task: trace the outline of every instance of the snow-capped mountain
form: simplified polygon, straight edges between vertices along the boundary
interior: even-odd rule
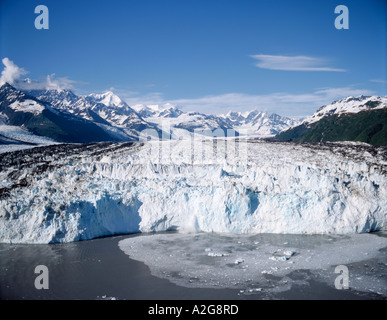
[[[387,145],[387,96],[365,96],[351,97],[336,101],[320,108],[312,115],[297,125],[283,131],[274,138],[283,141],[308,142],[345,141],[357,141],[364,142],[378,146]]]
[[[107,132],[114,135],[119,140],[137,140],[141,137],[143,132],[153,132],[151,136],[168,136],[170,132],[173,137],[191,136],[194,132],[201,135],[211,135],[216,129],[219,135],[221,130],[226,134],[239,135],[239,130],[245,134],[261,137],[273,136],[280,131],[294,125],[297,121],[274,114],[267,114],[256,110],[246,113],[239,113],[231,112],[226,115],[214,115],[197,112],[184,112],[179,107],[170,104],[160,105],[138,105],[130,106],[111,91],[100,94],[90,94],[86,96],[77,96],[70,90],[63,90],[52,89],[48,90],[31,90],[26,92],[54,108],[62,112],[68,113],[95,123]],[[167,134],[162,130],[167,130]]]
[[[47,109],[47,106],[33,98],[18,90],[13,87],[7,83],[4,83],[0,88],[0,96],[1,110],[2,116],[6,121],[10,119],[11,112],[16,113],[18,112],[23,113],[29,113],[36,116],[40,114]]]
[[[229,123],[220,117],[213,115],[209,115],[197,112],[188,112],[182,113],[176,117],[168,117],[173,127],[186,130],[191,132],[196,131],[211,131],[219,129],[224,130],[230,129],[234,129]]]
[[[175,118],[179,116],[184,113],[184,112],[177,107],[173,105],[169,104],[161,105],[148,105],[138,104],[131,107],[142,117],[145,118]]]
[[[111,92],[107,92],[103,94],[91,94],[87,96],[78,96],[69,90],[32,90],[27,93],[35,96],[40,100],[51,104],[54,109],[64,111],[94,122],[99,125],[104,129],[108,131],[112,131],[122,140],[133,140],[138,139],[140,132],[146,129],[151,129],[158,130],[153,126],[145,121],[131,108],[117,96]]]
[[[105,124],[109,124],[90,108],[82,102],[82,99],[76,95],[70,90],[64,89],[62,90],[52,89],[49,90],[34,90],[26,91],[27,93],[48,104],[58,111],[71,114],[82,118],[91,121],[98,123]]]
[[[77,241],[115,234],[175,230],[182,232],[280,233],[313,234],[329,233],[338,234],[369,232],[387,228],[387,189],[385,148],[378,148],[362,144],[345,144],[305,145],[263,141],[256,139],[246,141],[247,145],[242,147],[243,139],[237,139],[240,154],[230,154],[232,140],[226,139],[227,143],[218,143],[215,151],[211,139],[198,140],[202,144],[197,148],[188,140],[151,141],[143,143],[109,143],[89,145],[58,145],[4,154],[0,159],[0,242],[25,243],[44,243]]]
[[[343,99],[335,101],[328,105],[320,107],[315,113],[301,122],[300,124],[304,124],[309,125],[318,121],[325,117],[335,115],[339,116],[345,114],[353,114],[358,113],[363,111],[367,111],[380,109],[387,108],[387,96],[362,96],[356,97],[350,96]]]
[[[234,130],[233,126],[223,118],[218,116],[205,114],[197,112],[184,112],[176,106],[169,104],[164,105],[134,105],[133,108],[139,114],[148,122],[158,126],[159,128],[164,127],[168,127],[171,131],[173,135],[181,136],[184,131],[191,133],[196,133],[206,135],[212,134],[214,130],[220,129],[225,132],[228,130]]]
[[[362,118],[364,111],[376,111],[386,109],[387,97],[370,96],[348,97],[320,108],[311,116],[301,122],[273,113],[267,113],[256,110],[245,112],[231,112],[221,115],[214,115],[197,112],[187,112],[172,104],[158,105],[138,105],[130,106],[111,91],[100,94],[90,94],[86,96],[78,96],[69,90],[58,90],[36,90],[28,91],[27,94],[36,98],[41,104],[33,102],[21,103],[10,108],[20,108],[37,116],[44,108],[84,119],[100,127],[114,141],[130,141],[152,137],[173,138],[191,137],[197,135],[222,135],[221,131],[227,136],[231,135],[263,137],[278,137],[282,140],[296,140],[302,138],[311,125],[319,123],[323,119],[334,116],[361,114]],[[318,128],[318,132],[315,137],[311,138],[306,137],[304,141],[321,141],[352,140],[384,145],[383,139],[377,136],[373,139],[368,132],[376,133],[380,136],[384,135],[383,124],[367,118],[365,132],[359,133],[355,136],[341,137],[331,137],[325,133],[333,130],[329,127]],[[295,136],[291,130],[296,130]],[[381,114],[381,119],[386,118]],[[349,131],[357,131],[350,128]]]
[[[101,103],[108,107],[119,108],[128,108],[129,106],[120,98],[112,92],[108,91],[102,94],[91,94],[87,96],[88,100],[96,102]]]
[[[50,103],[42,101],[15,88],[7,83],[0,87],[0,118],[3,125],[8,126],[17,126],[24,130],[26,130],[34,135],[46,137],[59,142],[73,142],[84,143],[100,141],[120,141],[122,140],[102,129],[92,121],[77,116],[69,113],[62,112],[52,107]],[[4,137],[6,132],[15,132],[14,128],[10,128],[2,127],[1,133]],[[10,139],[8,143],[12,143]]]
[[[190,132],[212,130],[220,129],[225,130],[229,129],[233,130],[238,134],[261,137],[268,137],[273,136],[279,132],[292,126],[298,123],[298,121],[273,113],[271,114],[255,110],[248,112],[230,112],[226,114],[218,115],[210,115],[197,112],[185,112],[173,105],[168,104],[163,106],[155,105],[136,105],[132,107],[145,119],[149,122],[159,125],[167,122],[172,128],[189,130]]]
[[[278,115],[279,114],[271,113],[261,112],[257,110],[242,113],[240,112],[230,112],[222,116],[225,120],[232,124],[234,129],[242,134],[245,134],[250,136],[269,137],[273,136],[277,134],[281,131],[293,126],[299,122],[296,120]]]

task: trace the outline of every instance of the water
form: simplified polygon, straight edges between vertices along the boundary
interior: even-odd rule
[[[288,260],[302,265],[304,253],[319,247],[321,243],[326,246],[333,241],[340,245],[347,239],[324,236],[293,236],[285,235],[231,236],[211,234],[199,235],[180,235],[176,233],[157,234],[161,241],[150,241],[153,236],[145,235],[135,235],[111,237],[65,244],[35,245],[20,245],[0,244],[0,299],[82,299],[86,300],[105,299],[131,300],[138,299],[156,300],[175,299],[200,300],[207,299],[228,300],[251,299],[386,299],[387,277],[387,251],[384,247],[361,261],[346,262],[350,270],[351,280],[349,290],[336,290],[333,284],[335,276],[330,265],[325,263],[322,269],[315,265],[309,265],[309,269],[293,267],[284,274],[254,272],[246,277],[252,268],[250,261],[255,251],[279,247],[295,248],[299,252]],[[49,290],[37,290],[33,284],[37,275],[33,271],[37,265],[46,265],[49,271]],[[137,249],[144,250],[142,255],[129,256],[120,248],[125,243],[130,246],[137,242]],[[153,255],[155,262],[167,257],[166,261],[172,261],[174,267],[181,265],[180,269],[168,268],[168,264],[162,264],[162,269],[155,269],[155,264],[147,259]],[[236,272],[232,276],[239,285],[225,281],[222,277],[227,268]],[[226,267],[228,259],[234,259],[234,253],[245,259],[243,263]],[[210,249],[218,254],[221,250],[230,254],[222,257],[208,256]],[[282,266],[279,261],[269,260],[270,265],[258,265],[265,268]],[[362,282],[370,283],[378,290],[368,291]],[[386,241],[385,234],[376,234],[371,236]],[[361,289],[351,288],[351,282]],[[242,270],[249,263],[249,271]],[[260,287],[261,291],[248,291]],[[196,239],[196,245],[192,245],[192,239]],[[214,277],[216,286],[210,281]],[[364,249],[363,244],[359,244],[359,248]],[[210,271],[204,273],[201,269]],[[185,254],[179,256],[178,252]],[[385,291],[377,293],[381,289]]]

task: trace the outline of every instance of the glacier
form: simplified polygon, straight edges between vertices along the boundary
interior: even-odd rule
[[[211,232],[245,234],[275,233],[290,234],[348,234],[369,232],[387,229],[387,148],[355,143],[297,144],[238,138],[191,139],[121,143],[61,144],[0,154],[0,242],[11,243],[46,243],[80,241],[103,236],[143,232],[178,231],[182,233]]]

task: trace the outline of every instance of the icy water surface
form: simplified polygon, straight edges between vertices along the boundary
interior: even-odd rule
[[[381,234],[360,234],[344,236],[334,235],[285,235],[275,234],[245,235],[206,233],[192,234],[177,234],[158,234],[127,239],[119,243],[120,248],[133,259],[141,261],[148,265],[155,276],[168,279],[177,285],[194,288],[238,288],[240,294],[254,294],[261,292],[276,294],[287,292],[296,286],[307,286],[310,280],[319,280],[334,288],[335,279],[340,275],[334,271],[337,266],[347,266],[349,274],[350,288],[355,291],[374,292],[381,296],[387,297],[387,261],[386,256],[387,238]]]
[[[246,235],[193,234],[163,233],[151,235],[144,234],[112,237],[65,244],[29,245],[0,244],[0,299],[116,299],[120,300],[147,299],[155,300],[162,299],[218,299],[222,300],[257,299],[387,299],[387,241],[386,234],[381,233],[351,237],[338,236]],[[338,275],[334,273],[334,265],[347,264],[349,271],[349,290],[336,290],[333,281]],[[49,272],[49,290],[37,290],[33,284],[37,275],[34,270],[37,265],[47,265]]]

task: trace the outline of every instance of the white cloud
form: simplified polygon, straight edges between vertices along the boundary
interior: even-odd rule
[[[12,61],[6,57],[2,59],[2,62],[5,66],[1,74],[0,81],[0,86],[7,82],[19,89],[24,90],[46,90],[55,89],[59,90],[64,89],[72,89],[72,84],[77,82],[64,77],[55,78],[55,74],[48,75],[43,81],[32,80],[28,78],[22,80],[21,77],[29,72],[19,67]]]
[[[64,77],[56,78],[54,78],[56,74],[51,74],[46,77],[45,87],[47,90],[54,89],[58,90],[65,89],[71,89],[73,88],[72,84],[77,82]]]
[[[378,83],[387,84],[387,81],[382,79],[372,79],[368,81]]]
[[[19,80],[21,76],[27,74],[28,72],[21,68],[20,68],[15,64],[8,58],[6,57],[2,59],[2,62],[5,66],[1,74],[0,81],[0,85],[2,85],[7,82],[8,83],[12,85]]]
[[[249,56],[257,60],[256,66],[260,68],[273,70],[294,71],[322,71],[341,72],[345,72],[345,69],[340,69],[324,66],[325,62],[324,59],[306,56],[291,56],[271,55],[267,55],[260,54],[256,55]]]

